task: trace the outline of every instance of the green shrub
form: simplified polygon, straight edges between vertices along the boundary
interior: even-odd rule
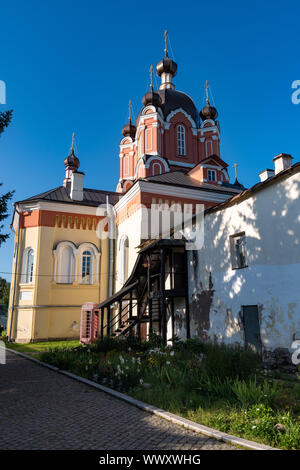
[[[244,406],[253,405],[259,403],[265,403],[272,404],[275,396],[277,392],[277,388],[276,384],[270,385],[266,380],[261,385],[257,383],[256,377],[253,377],[248,380],[250,381],[240,380],[236,379],[232,384],[232,390],[235,396],[240,403]]]
[[[100,340],[96,343],[95,348],[97,351],[106,353],[109,351],[114,350],[119,351],[123,351],[127,349],[127,346],[124,340],[117,337],[106,336],[102,339],[98,339]]]
[[[260,364],[260,360],[259,356],[249,351],[247,351],[238,346],[211,344],[204,344],[204,366],[210,376],[217,376],[221,379],[232,378],[247,379],[254,375]]]

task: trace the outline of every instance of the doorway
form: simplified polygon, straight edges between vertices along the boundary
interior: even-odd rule
[[[246,349],[252,350],[254,352],[260,355],[262,354],[262,344],[261,340],[259,319],[258,306],[256,305],[252,305],[248,306],[242,306],[243,315],[243,319],[245,338],[245,345]]]

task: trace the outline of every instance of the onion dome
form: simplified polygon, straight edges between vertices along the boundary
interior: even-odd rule
[[[134,139],[136,131],[136,126],[132,124],[131,119],[130,119],[128,123],[123,127],[122,132],[123,136],[126,137],[132,137],[130,138]]]
[[[156,107],[160,107],[161,105],[161,99],[159,94],[152,89],[144,95],[142,99],[142,102],[145,107],[148,105],[152,105]]]
[[[75,134],[73,133],[72,139],[72,143],[71,152],[64,160],[64,162],[66,169],[74,171],[77,171],[80,165],[80,163],[79,159],[75,156],[74,145]]]
[[[145,107],[148,105],[152,105],[156,107],[160,107],[162,103],[161,98],[159,94],[153,90],[153,65],[151,65],[150,70],[150,91],[145,94],[142,99],[142,102]]]
[[[200,116],[203,121],[209,119],[215,120],[218,116],[218,113],[216,108],[212,106],[208,103],[200,112]]]
[[[168,57],[167,38],[168,31],[166,30],[164,34],[165,42],[165,50],[164,48],[165,55],[163,59],[157,64],[156,68],[157,74],[161,79],[161,84],[159,88],[160,90],[163,89],[169,88],[174,89],[175,87],[173,83],[172,82],[172,78],[176,75],[177,69],[177,65],[173,60]]]
[[[203,121],[210,119],[214,120],[218,117],[218,113],[216,108],[210,105],[208,90],[209,90],[209,83],[207,79],[205,84],[206,94],[206,104],[202,110],[200,112],[200,116]]]
[[[79,159],[75,156],[73,148],[71,152],[65,159],[64,162],[65,166],[72,170],[73,171],[77,171],[80,165]]]
[[[132,103],[130,99],[129,102],[129,120],[127,124],[123,127],[122,132],[123,136],[126,137],[130,137],[133,139],[134,139],[136,131],[136,126],[132,124],[131,117],[131,113]]]
[[[170,74],[173,76],[175,76],[177,71],[177,64],[171,59],[167,56],[166,56],[157,64],[156,68],[157,74],[160,78],[163,73]]]

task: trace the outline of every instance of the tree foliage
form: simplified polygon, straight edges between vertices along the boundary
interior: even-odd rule
[[[7,312],[9,301],[10,283],[8,282],[4,279],[0,277],[0,305],[4,305],[5,307],[5,309]]]
[[[3,229],[4,225],[1,222],[8,217],[7,211],[7,207],[8,201],[12,198],[14,191],[10,191],[0,196],[0,247],[2,243],[6,241],[6,240],[9,236],[9,234],[5,234],[1,233]],[[8,126],[11,121],[12,115],[12,110],[7,110],[9,111],[1,112],[0,115],[0,137],[4,130],[4,129]],[[2,183],[0,183],[0,186],[2,186]]]
[[[8,126],[11,121],[13,111],[11,110],[7,110],[9,111],[1,112],[0,115],[0,136],[4,131],[4,129]]]

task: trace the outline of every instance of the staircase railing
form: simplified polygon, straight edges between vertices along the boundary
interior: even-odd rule
[[[130,331],[136,324],[140,322],[146,310],[148,303],[148,296],[145,302],[143,302],[148,284],[148,280],[146,280],[141,293],[135,303],[130,307],[131,309],[137,307],[139,311],[138,311],[136,316],[127,318],[126,320],[132,320],[125,328],[121,328],[114,331],[119,333],[119,335],[123,335]],[[124,317],[128,316],[128,310],[129,304],[128,306],[128,302],[123,308],[116,313],[101,329],[101,339],[103,339],[104,334],[104,330],[111,335],[112,329],[117,323],[119,327]]]

